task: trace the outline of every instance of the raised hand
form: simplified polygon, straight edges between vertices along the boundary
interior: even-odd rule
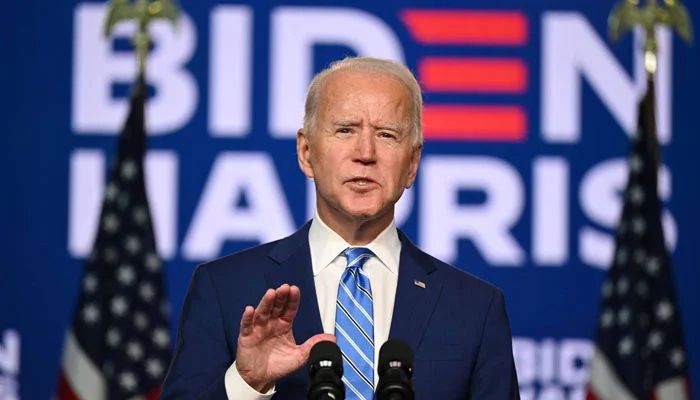
[[[269,390],[277,380],[293,372],[306,363],[311,349],[317,342],[325,340],[335,341],[335,336],[327,334],[319,334],[312,337],[302,344],[297,345],[293,335],[292,324],[298,310],[300,301],[300,291],[298,287],[284,284],[275,290],[268,288],[257,307],[247,306],[242,315],[236,355],[236,364],[239,374],[252,388],[263,393]]]

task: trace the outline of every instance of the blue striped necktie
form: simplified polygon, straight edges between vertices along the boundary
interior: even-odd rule
[[[374,356],[374,340],[373,301],[369,278],[362,270],[364,263],[374,255],[370,249],[359,247],[345,249],[342,254],[347,257],[347,266],[341,278],[338,289],[338,295],[336,304],[335,331],[337,342],[343,355],[343,362],[344,374],[342,379],[346,387],[346,399],[351,400],[359,399],[364,400],[373,400]]]

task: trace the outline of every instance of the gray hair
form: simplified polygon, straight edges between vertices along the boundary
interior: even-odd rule
[[[311,82],[307,93],[303,126],[308,136],[315,128],[319,99],[321,90],[329,76],[335,72],[343,70],[384,74],[394,78],[401,82],[409,91],[411,98],[411,133],[413,137],[413,147],[422,146],[423,141],[422,120],[422,96],[420,86],[412,73],[406,66],[394,61],[370,57],[347,57],[344,59],[333,62],[330,66],[316,75]]]

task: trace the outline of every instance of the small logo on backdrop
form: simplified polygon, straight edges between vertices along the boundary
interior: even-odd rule
[[[586,386],[588,379],[588,369],[593,353],[594,345],[592,341],[584,338],[570,337],[556,339],[552,338],[513,337],[513,350],[520,390],[520,399],[525,400],[584,400],[586,395]]]

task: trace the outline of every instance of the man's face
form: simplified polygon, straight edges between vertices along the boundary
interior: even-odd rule
[[[421,151],[421,147],[414,147],[411,129],[411,112],[410,92],[400,81],[386,74],[340,70],[328,77],[319,96],[314,132],[299,131],[297,144],[300,167],[306,176],[314,179],[317,192],[317,206],[322,219],[328,223],[348,221],[358,222],[376,220],[388,221],[393,218],[393,208],[405,188],[410,187],[415,179]]]

